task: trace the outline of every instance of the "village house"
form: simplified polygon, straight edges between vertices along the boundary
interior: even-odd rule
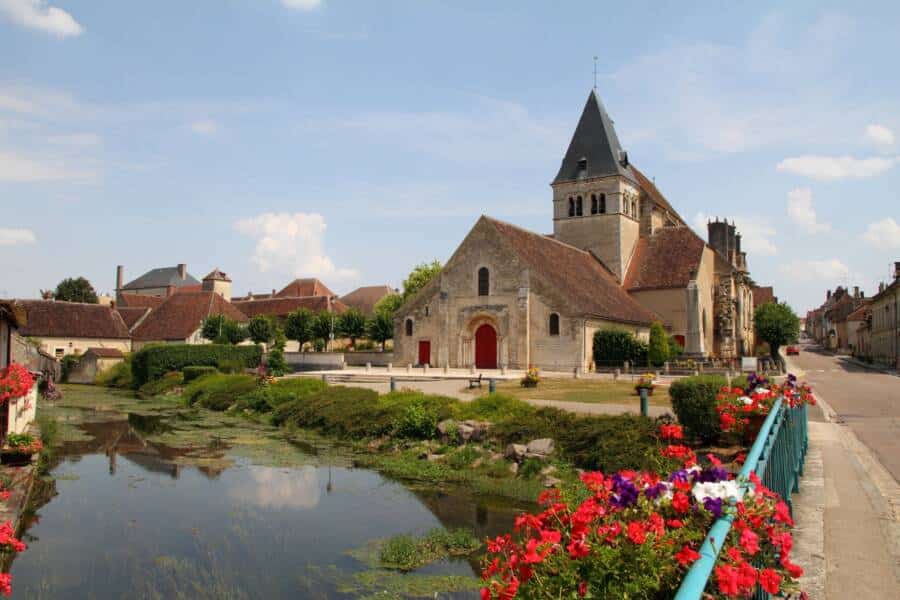
[[[40,349],[58,359],[71,354],[81,355],[92,347],[117,349],[128,353],[131,349],[131,336],[121,316],[112,307],[103,305],[46,300],[18,300],[17,303],[23,307],[27,315],[27,323],[19,329],[19,336],[32,339]]]
[[[27,315],[23,307],[14,301],[0,300],[0,369],[7,367],[12,361],[13,336],[17,333],[19,327],[24,325],[27,319]]]
[[[399,310],[395,319],[394,357],[401,363],[484,368],[504,367],[587,368],[592,364],[592,337],[599,328],[624,328],[646,340],[651,322],[658,320],[683,344],[689,356],[733,358],[753,351],[752,292],[740,236],[732,224],[716,221],[708,224],[709,245],[694,233],[652,182],[631,164],[618,139],[612,122],[595,92],[591,92],[558,173],[553,182],[553,235],[540,235],[484,216],[478,221],[437,277]]]
[[[135,294],[139,295],[163,297],[171,295],[176,292],[189,292],[201,290],[201,282],[188,273],[186,264],[179,264],[174,267],[154,268],[128,283],[124,283],[124,265],[117,266],[116,277],[116,303],[121,304],[123,294]]]
[[[85,353],[80,356],[76,365],[70,370],[67,380],[71,383],[90,384],[94,383],[97,375],[123,361],[125,356],[121,350],[114,348],[89,348]]]
[[[894,368],[900,369],[900,311],[900,267],[900,262],[895,262],[894,280],[888,285],[880,284],[878,294],[872,298],[871,309],[870,345],[871,349],[869,356],[877,363]]]
[[[846,318],[846,327],[849,350],[856,356],[868,356],[866,345],[868,339],[863,332],[871,319],[871,301],[868,300]]]
[[[366,286],[360,287],[340,298],[340,301],[349,308],[353,308],[358,310],[367,316],[373,316],[376,304],[385,297],[389,295],[398,293],[398,291],[387,285],[378,285],[376,286]]]
[[[235,321],[244,323],[248,321],[246,315],[235,307],[221,294],[210,289],[194,292],[182,292],[171,295],[161,304],[150,312],[131,332],[135,352],[149,343],[157,342],[197,344],[208,343],[200,334],[203,321],[212,316],[222,315]]]
[[[777,304],[778,300],[774,293],[774,288],[771,286],[754,286],[752,289],[754,311],[764,304],[770,303]]]

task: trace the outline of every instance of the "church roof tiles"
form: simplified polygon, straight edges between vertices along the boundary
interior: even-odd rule
[[[706,243],[688,227],[661,228],[651,236],[639,238],[624,281],[624,287],[629,291],[676,288],[684,288],[696,276]]]

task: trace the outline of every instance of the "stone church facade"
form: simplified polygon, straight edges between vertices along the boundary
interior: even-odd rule
[[[653,184],[631,164],[618,139],[612,122],[595,92],[591,93],[553,184],[553,235],[542,235],[482,216],[438,275],[398,311],[395,322],[394,352],[397,363],[484,369],[537,367],[552,370],[591,367],[593,333],[602,328],[625,328],[646,341],[652,321],[659,321],[684,345],[687,355],[733,357],[753,351],[752,293],[740,236],[731,223],[709,223],[709,245],[696,235]]]

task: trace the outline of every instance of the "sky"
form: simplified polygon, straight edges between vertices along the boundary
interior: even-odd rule
[[[67,276],[86,276],[101,293],[114,290],[116,265],[123,264],[127,281],[152,268],[184,263],[198,279],[217,266],[232,277],[234,294],[270,291],[298,276],[318,277],[340,294],[361,285],[400,284],[413,265],[436,258],[445,262],[482,213],[541,232],[552,232],[552,182],[593,82],[596,55],[597,87],[631,161],[655,182],[683,217],[704,236],[708,218],[734,218],[743,236],[752,277],[801,313],[823,302],[826,288],[857,285],[870,295],[900,257],[900,37],[900,4],[893,2],[504,2],[408,0],[212,0],[133,2],[114,0],[0,0],[0,297],[35,297]]]

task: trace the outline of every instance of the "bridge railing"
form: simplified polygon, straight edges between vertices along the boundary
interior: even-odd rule
[[[749,453],[738,478],[745,491],[750,486],[749,479],[751,472],[755,473],[766,487],[778,493],[793,511],[791,496],[799,490],[799,480],[803,473],[803,467],[808,447],[807,414],[806,403],[792,409],[781,397],[776,402],[766,419]],[[732,526],[733,515],[725,515],[713,524],[705,539],[699,552],[701,556],[687,573],[676,595],[676,600],[700,600],[706,588],[721,550]],[[755,598],[762,600],[770,596],[758,587]]]

